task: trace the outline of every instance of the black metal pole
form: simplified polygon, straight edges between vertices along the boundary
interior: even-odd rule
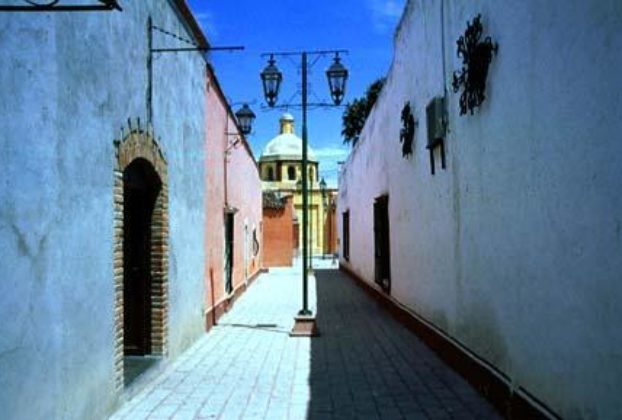
[[[147,90],[146,94],[147,98],[147,123],[153,127],[153,53],[152,49],[153,43],[153,25],[151,16],[149,16],[147,26],[148,24],[147,45],[148,50],[147,63]]]
[[[309,268],[309,272],[313,274],[313,260],[312,262],[313,254],[313,182],[309,175],[310,185],[308,186],[309,194],[309,208],[308,210],[309,214],[308,227],[309,233],[308,237],[309,243],[309,262],[308,260]]]
[[[21,6],[19,5],[9,5],[11,6],[4,5],[0,6],[0,12],[46,12],[44,13],[53,12],[86,12],[109,11],[117,10],[122,12],[122,8],[118,5],[116,1],[112,1],[99,5],[80,5],[76,4],[70,5],[57,5],[54,3],[47,5],[41,5],[33,4]]]
[[[312,315],[308,307],[308,269],[307,265],[308,251],[308,199],[307,194],[308,190],[307,179],[307,91],[307,53],[303,51],[302,56],[302,201],[303,255],[303,268],[302,272],[303,294],[303,307],[298,315]]]
[[[244,50],[245,46],[223,46],[219,47],[213,46],[207,46],[203,47],[199,46],[192,47],[170,48],[153,48],[153,34],[154,30],[187,43],[193,43],[192,41],[186,40],[170,32],[158,27],[153,24],[151,16],[149,16],[147,26],[148,26],[147,43],[148,48],[147,65],[147,87],[146,91],[147,111],[147,120],[152,127],[153,125],[153,53],[160,53],[195,52],[222,51],[231,51]]]
[[[201,52],[216,51],[232,51],[243,50],[246,48],[243,46],[231,46],[213,47],[193,47],[171,48],[156,48],[152,49],[152,52],[157,53],[182,52],[190,52],[197,51]]]

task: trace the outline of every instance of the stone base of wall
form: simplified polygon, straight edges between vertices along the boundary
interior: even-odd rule
[[[510,381],[504,374],[437,329],[418,315],[385,293],[376,284],[366,281],[356,273],[349,266],[340,261],[340,269],[346,273],[361,287],[375,299],[385,308],[401,323],[413,332],[446,363],[469,382],[481,395],[488,399],[505,418],[512,419],[556,419],[560,418],[542,403],[522,388],[512,389]]]
[[[268,272],[268,269],[263,268],[256,271],[253,275],[248,278],[248,282],[238,285],[229,296],[224,299],[205,312],[205,329],[207,333],[215,324],[216,326],[218,321],[222,316],[223,314],[227,312],[233,307],[235,303],[261,274]]]

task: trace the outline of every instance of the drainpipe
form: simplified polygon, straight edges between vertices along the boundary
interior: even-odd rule
[[[441,44],[442,56],[442,71],[444,99],[445,103],[447,103],[447,97],[446,74],[446,65],[445,42],[445,27],[444,22],[445,24],[444,13],[444,6],[445,0],[441,0],[440,7],[441,7],[440,12],[441,26],[441,38],[442,46]]]
[[[148,126],[153,127],[153,60],[153,54],[152,50],[153,44],[153,39],[152,18],[153,17],[149,16],[147,22],[147,85],[146,92],[147,114],[147,118]]]
[[[229,208],[228,201],[228,193],[227,162],[227,157],[229,146],[228,141],[229,123],[229,117],[230,116],[226,115],[225,139],[225,144],[223,156],[224,161],[223,162],[224,194],[224,204],[225,208]]]

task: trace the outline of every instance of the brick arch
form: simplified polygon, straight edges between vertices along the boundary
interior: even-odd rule
[[[114,332],[115,342],[114,353],[115,385],[118,390],[122,389],[124,384],[124,304],[123,300],[124,270],[123,251],[124,229],[124,194],[123,175],[126,168],[137,159],[143,159],[150,163],[161,181],[161,187],[155,202],[151,225],[151,335],[150,339],[152,355],[165,356],[167,351],[168,315],[168,246],[169,242],[168,205],[168,185],[167,164],[161,149],[152,134],[139,129],[131,131],[120,140],[115,140],[115,157],[113,197],[114,197],[114,287],[115,294],[114,315]]]

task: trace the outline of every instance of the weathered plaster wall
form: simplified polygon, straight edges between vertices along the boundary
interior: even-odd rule
[[[262,234],[261,230],[262,211],[261,182],[257,166],[251,151],[243,139],[236,142],[236,136],[241,136],[234,120],[228,111],[227,104],[213,73],[208,70],[207,111],[206,163],[207,213],[205,237],[206,252],[205,293],[206,310],[209,310],[226,298],[224,275],[224,213],[226,205],[237,210],[234,217],[234,245],[233,288],[237,288],[260,270],[262,255]],[[253,232],[255,228],[260,248],[256,256],[253,251]]]
[[[169,2],[154,1],[124,2],[123,13],[0,14],[0,151],[3,180],[0,184],[0,249],[4,260],[0,267],[0,406],[3,418],[102,418],[116,403],[113,362],[113,193],[114,142],[128,118],[146,120],[147,56],[147,19],[150,14],[155,24],[191,38]],[[168,164],[170,225],[169,286],[169,356],[173,359],[202,332],[204,189],[203,143],[204,135],[204,59],[195,53],[163,56],[154,61],[154,127]],[[172,45],[170,40],[155,34],[156,45]]]
[[[622,343],[618,322],[622,315],[620,276],[622,269],[622,197],[620,193],[622,144],[619,140],[622,123],[616,111],[622,106],[622,83],[617,73],[622,66],[621,4],[613,1],[521,2],[491,0],[469,1],[418,1],[409,2],[396,36],[394,60],[386,84],[358,145],[353,150],[340,177],[339,222],[343,211],[350,209],[350,262],[340,261],[369,281],[374,279],[373,203],[376,196],[389,193],[392,292],[393,296],[507,375],[515,389],[524,388],[562,416],[570,418],[616,418],[622,416],[620,350]],[[451,92],[451,74],[461,66],[454,44],[472,18],[480,12],[483,18],[484,34],[499,42],[499,54],[492,59],[484,105],[471,116],[458,116],[458,95]],[[425,106],[434,96],[443,95],[444,87],[448,89],[449,131],[446,141],[447,170],[440,169],[440,154],[436,151],[437,173],[431,176],[426,140]],[[418,123],[412,158],[403,160],[399,140],[400,110],[410,100]]]
[[[205,292],[206,311],[212,308],[217,303],[224,298],[225,293],[224,276],[224,224],[225,190],[224,155],[227,144],[227,112],[218,94],[212,73],[208,71],[207,82],[208,87],[206,99],[207,105],[205,149],[206,147],[206,215],[205,240],[206,253]]]
[[[227,200],[230,206],[238,209],[235,216],[234,239],[234,274],[233,285],[235,289],[256,273],[261,267],[262,234],[261,230],[262,212],[262,187],[257,165],[251,153],[251,149],[243,144],[239,144],[230,151],[227,164]],[[259,243],[259,249],[256,256],[253,251],[253,230],[256,230],[256,236]],[[236,127],[230,116],[229,127]]]

